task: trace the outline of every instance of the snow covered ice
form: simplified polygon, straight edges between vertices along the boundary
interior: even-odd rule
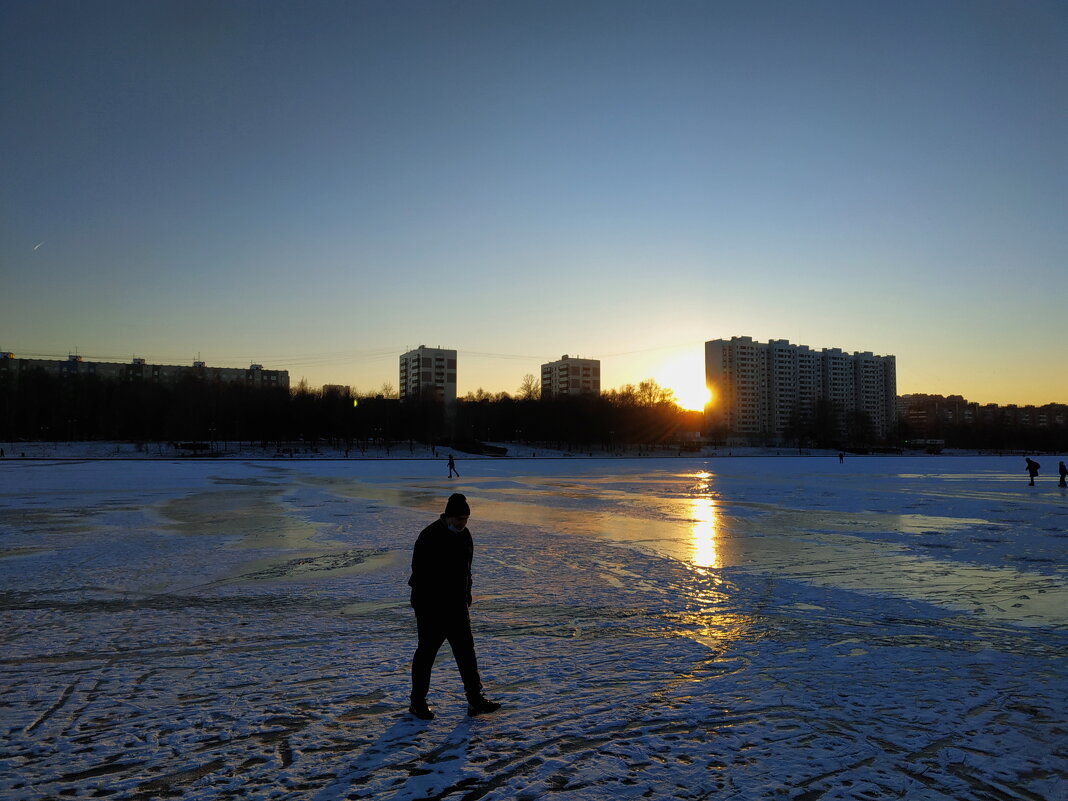
[[[1031,489],[1016,457],[766,458],[587,460],[459,460],[463,479],[446,480],[445,461],[0,461],[0,599],[3,626],[0,797],[7,799],[731,799],[946,799],[1058,801],[1068,798],[1068,559],[1068,493],[1046,475]],[[415,628],[405,586],[412,543],[454,490],[469,495],[475,544],[474,634],[488,695],[506,705],[494,715],[470,719],[448,646],[438,656],[430,698],[439,718],[426,724],[406,713]]]

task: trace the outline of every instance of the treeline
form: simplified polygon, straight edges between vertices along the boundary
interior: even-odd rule
[[[864,450],[880,447],[894,447],[897,443],[896,432],[892,431],[885,436],[878,432],[869,414],[861,410],[847,410],[837,403],[830,401],[818,401],[811,417],[805,418],[796,413],[790,416],[781,435],[768,432],[761,435],[740,435],[713,421],[707,431],[708,438],[714,444],[735,441],[744,437],[748,444],[769,447],[821,448],[838,450],[843,449]]]
[[[670,392],[650,381],[590,397],[539,400],[533,391],[522,397],[475,392],[462,399],[450,410],[432,399],[406,403],[381,395],[359,396],[342,387],[315,391],[302,384],[293,389],[259,388],[236,383],[203,382],[190,377],[173,384],[121,382],[90,376],[57,377],[42,371],[32,371],[0,383],[0,440],[173,442],[180,443],[247,443],[273,449],[291,447],[298,443],[322,443],[342,450],[371,444],[419,443],[464,446],[482,442],[504,441],[570,449],[617,449],[662,446],[690,438],[701,429],[701,414],[679,409]]]
[[[564,450],[620,451],[647,448],[676,447],[682,450],[695,444],[703,426],[703,413],[682,410],[676,403],[672,392],[657,385],[655,381],[647,380],[636,386],[632,385],[594,395],[545,399],[537,399],[532,393],[516,398],[504,393],[489,395],[480,391],[467,396],[457,403],[456,431],[461,440],[528,443]]]
[[[781,436],[767,434],[747,437],[748,444],[772,447],[816,448],[864,452],[884,450],[928,449],[930,441],[940,443],[936,448],[1001,451],[1014,450],[1037,452],[1068,452],[1068,430],[1063,416],[1047,415],[1048,422],[1044,425],[1033,422],[1029,425],[1008,415],[992,419],[977,419],[950,423],[936,421],[923,425],[912,425],[907,418],[897,419],[883,435],[866,412],[859,410],[849,410],[831,401],[819,401],[809,419],[803,419],[797,414],[791,416]],[[713,445],[738,440],[738,435],[713,421],[706,430],[706,439]]]
[[[287,389],[249,387],[244,385],[199,382],[191,377],[173,384],[122,382],[86,375],[59,377],[40,370],[22,373],[16,381],[0,382],[0,438],[5,440],[78,441],[92,440],[155,441],[265,440],[279,441],[291,438],[298,425],[294,400]]]
[[[592,396],[539,400],[535,382],[526,382],[517,395],[476,391],[459,400],[451,411],[430,399],[407,404],[385,395],[355,395],[345,387],[312,390],[302,383],[293,390],[199,381],[191,376],[175,384],[120,382],[87,375],[63,377],[32,370],[15,378],[0,378],[0,441],[111,441],[197,443],[244,443],[279,449],[316,442],[343,450],[381,444],[421,443],[474,449],[478,442],[505,442],[566,450],[629,451],[664,447],[693,448],[699,435],[715,446],[733,440],[732,431],[704,427],[702,413],[680,410],[671,392],[651,380]],[[783,438],[750,443],[790,447],[907,447],[910,440],[938,439],[950,448],[1068,452],[1068,429],[1060,416],[1041,428],[1007,419],[931,424],[914,428],[902,419],[888,438],[876,438],[865,414],[845,414],[829,405],[821,405],[812,421],[792,420]]]
[[[951,448],[998,451],[1014,450],[1034,452],[1068,453],[1068,426],[1062,423],[1044,426],[1024,425],[1014,420],[980,420],[921,426],[912,426],[905,420],[899,421],[898,436],[904,442],[919,439],[935,439],[944,441],[946,447]]]

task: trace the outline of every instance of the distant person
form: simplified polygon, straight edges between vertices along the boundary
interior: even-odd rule
[[[1065,480],[1068,478],[1068,467],[1066,467],[1064,461],[1060,461],[1058,466],[1059,476],[1059,487],[1068,487],[1068,481]],[[0,452],[0,456],[2,456],[2,452]]]
[[[840,452],[839,452],[838,456],[839,464],[844,463],[844,453]]]
[[[411,666],[412,685],[409,712],[422,720],[432,720],[436,716],[427,703],[432,668],[440,646],[448,639],[460,673],[468,703],[468,714],[472,716],[496,711],[502,705],[484,698],[470,624],[469,608],[471,604],[473,540],[467,528],[470,510],[465,496],[456,492],[449,497],[443,514],[420,533],[414,546],[411,578],[407,581],[411,589],[411,604],[415,612],[418,631],[418,644]]]
[[[453,455],[450,453],[448,457],[448,465],[449,473],[448,477],[452,478],[454,472],[456,477],[460,477],[460,475],[456,469]]]
[[[1030,481],[1029,486],[1035,486],[1035,478],[1039,475],[1040,464],[1028,457],[1025,457],[1026,469],[1030,477]]]

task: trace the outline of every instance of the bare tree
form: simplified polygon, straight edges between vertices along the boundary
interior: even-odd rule
[[[532,374],[529,373],[524,375],[522,382],[518,390],[518,397],[522,400],[536,400],[541,398],[541,389],[539,380]]]
[[[397,398],[398,396],[393,384],[387,380],[380,386],[379,393],[385,398]]]
[[[674,404],[676,401],[674,391],[668,388],[660,386],[654,379],[650,378],[639,383],[637,390],[637,401],[639,406],[654,406],[662,404]]]

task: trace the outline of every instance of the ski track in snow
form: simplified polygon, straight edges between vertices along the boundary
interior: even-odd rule
[[[1030,489],[1014,461],[991,459],[886,459],[749,459],[558,462],[464,460],[464,479],[446,482],[435,463],[100,462],[0,463],[0,707],[0,797],[7,799],[644,799],[920,799],[966,801],[1060,801],[1068,797],[1068,608],[1065,593],[1068,494],[1051,483]],[[406,714],[409,661],[416,637],[405,585],[412,542],[452,490],[469,494],[476,543],[474,631],[487,693],[506,705],[495,715],[469,719],[448,646],[438,656],[430,699],[439,716],[427,724]]]

